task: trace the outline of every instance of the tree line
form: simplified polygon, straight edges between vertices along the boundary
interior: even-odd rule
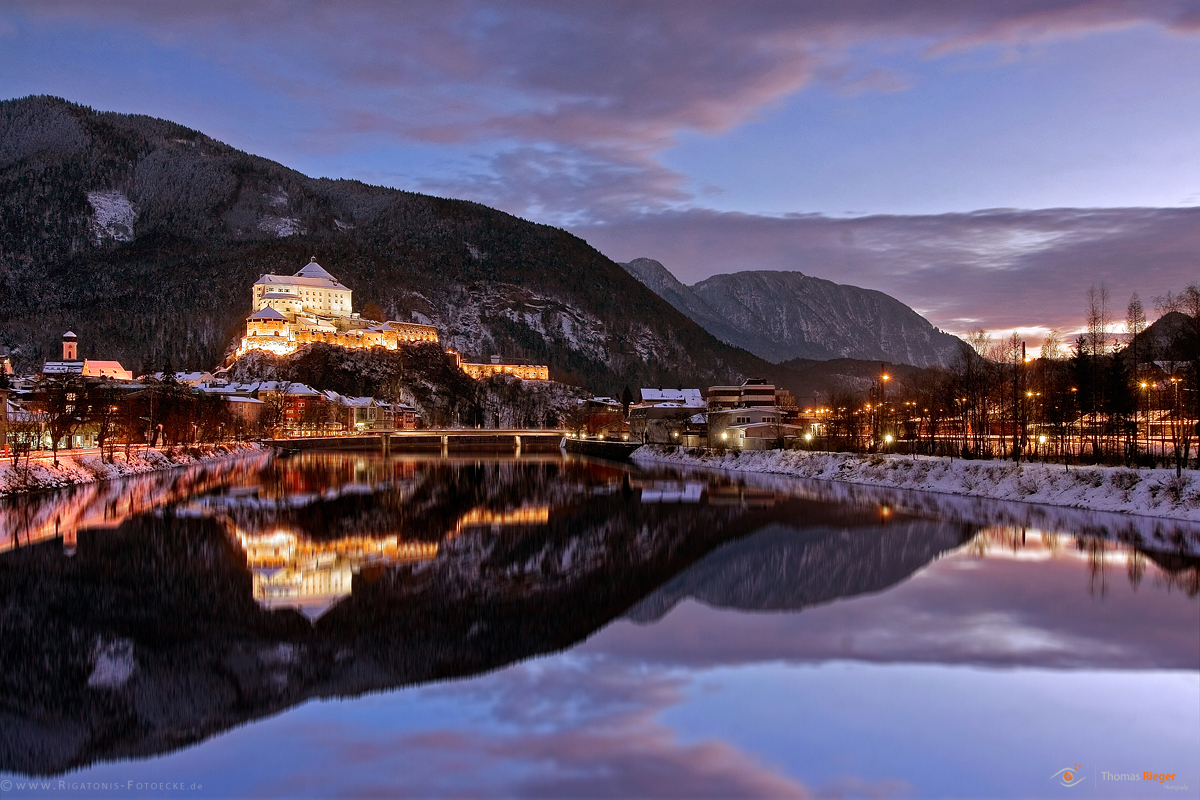
[[[1120,333],[1108,290],[1102,285],[1088,290],[1086,328],[1069,342],[1058,331],[1050,331],[1035,358],[1017,333],[998,342],[979,329],[968,335],[969,346],[951,369],[931,371],[918,384],[894,385],[884,366],[868,392],[834,391],[828,404],[823,447],[854,451],[885,450],[976,458],[1007,458],[1147,466],[1170,464],[1183,469],[1198,438],[1200,414],[1200,285],[1192,284],[1179,293],[1156,298],[1159,318],[1151,330],[1141,300],[1135,292],[1126,306],[1124,333]]]

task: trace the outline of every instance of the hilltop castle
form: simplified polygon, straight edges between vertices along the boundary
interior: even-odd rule
[[[304,345],[317,342],[355,349],[382,347],[395,351],[401,344],[439,341],[435,326],[395,321],[380,322],[364,319],[352,311],[352,292],[313,259],[293,276],[262,274],[252,287],[252,312],[246,321],[246,332],[231,361],[253,350],[262,350],[279,355],[288,355]],[[549,380],[548,367],[543,365],[501,364],[496,356],[490,364],[475,364],[462,361],[461,355],[448,350],[461,370],[478,380],[504,373],[525,380]]]
[[[252,312],[246,322],[246,332],[236,353],[235,358],[253,350],[262,350],[281,355],[290,354],[303,345],[320,342],[353,349],[379,347],[395,350],[403,343],[438,342],[437,330],[433,326],[395,321],[380,322],[364,319],[352,311],[352,291],[341,283],[313,259],[293,276],[262,274],[252,287]]]

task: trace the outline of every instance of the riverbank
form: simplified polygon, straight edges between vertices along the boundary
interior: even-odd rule
[[[1187,469],[1179,479],[1173,470],[1116,468],[1088,466],[1066,469],[1061,465],[991,461],[967,461],[959,459],[797,451],[718,451],[647,444],[633,454],[633,461],[767,474],[918,491],[1200,522],[1200,473]]]
[[[118,449],[113,455],[112,464],[105,460],[96,451],[80,454],[67,450],[59,451],[57,467],[50,459],[35,458],[26,463],[23,458],[18,466],[14,467],[11,459],[5,459],[0,465],[0,495],[46,490],[74,485],[114,479],[223,459],[263,451],[263,445],[251,442],[230,442],[221,444],[202,444],[192,446],[132,451],[127,461],[123,449]]]

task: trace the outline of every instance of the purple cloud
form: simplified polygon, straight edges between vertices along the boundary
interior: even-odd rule
[[[1191,1],[1051,0],[940,2],[777,3],[733,4],[713,0],[691,3],[488,2],[295,4],[272,1],[177,4],[124,0],[99,4],[77,0],[40,0],[9,5],[37,24],[133,28],[161,43],[214,62],[273,92],[312,102],[309,137],[350,142],[366,135],[413,142],[482,144],[503,150],[480,174],[427,184],[465,192],[514,212],[558,220],[603,219],[615,208],[653,209],[690,200],[678,178],[657,160],[686,133],[719,134],[763,116],[808,85],[822,82],[843,93],[903,91],[911,82],[876,63],[863,44],[909,42],[924,48],[927,57],[969,49],[1062,39],[1145,24],[1180,32],[1196,31],[1200,13]]]

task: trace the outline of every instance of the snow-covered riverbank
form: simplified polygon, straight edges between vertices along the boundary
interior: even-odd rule
[[[84,455],[75,454],[70,451],[59,451],[57,467],[50,459],[32,459],[27,465],[23,459],[16,468],[9,458],[0,463],[0,495],[57,488],[72,485],[113,479],[222,459],[262,451],[262,445],[249,442],[236,442],[217,445],[206,445],[133,451],[127,462],[123,450],[119,449],[114,453],[112,464],[93,451]]]
[[[1200,522],[1200,473],[1187,469],[1179,479],[1173,470],[1082,467],[1066,469],[1061,465],[981,461],[942,458],[819,453],[800,451],[711,451],[650,445],[638,449],[633,456],[634,461],[673,464],[754,473],[761,473],[919,491],[1193,521]]]

